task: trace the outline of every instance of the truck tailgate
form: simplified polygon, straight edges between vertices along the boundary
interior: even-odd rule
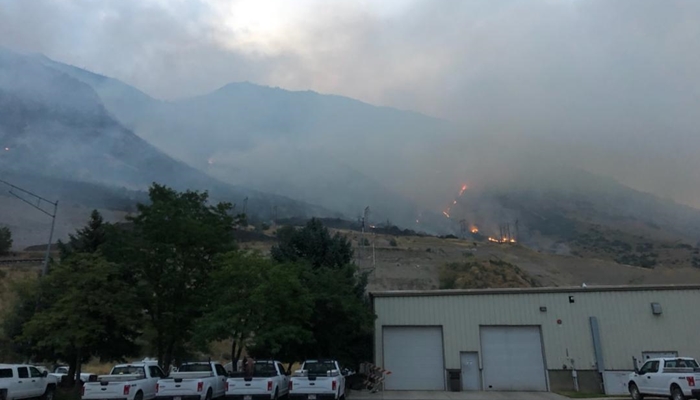
[[[267,395],[271,397],[273,388],[273,382],[271,378],[253,378],[247,381],[243,378],[229,378],[227,381],[227,385],[226,396],[264,395]]]
[[[95,382],[85,383],[83,387],[83,399],[127,399],[131,385],[131,381],[120,381],[114,382],[104,381],[102,382]]]
[[[296,377],[292,378],[292,393],[299,394],[307,394],[336,393],[338,389],[338,381],[337,377],[319,376],[321,377]]]
[[[159,380],[158,383],[157,397],[171,397],[175,398],[180,397],[184,397],[201,396],[204,389],[204,385],[202,379],[181,379],[167,379]]]

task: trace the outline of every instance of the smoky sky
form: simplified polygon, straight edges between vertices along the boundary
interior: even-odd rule
[[[612,177],[632,187],[700,207],[700,26],[700,1],[605,0],[353,1],[102,0],[0,0],[0,45],[19,50],[43,53],[52,58],[122,80],[160,99],[174,99],[204,94],[233,81],[248,81],[271,86],[344,95],[375,104],[413,110],[455,122],[464,135],[455,146],[469,146],[470,135],[489,135],[508,147]]]

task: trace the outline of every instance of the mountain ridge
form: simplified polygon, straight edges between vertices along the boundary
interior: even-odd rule
[[[321,208],[303,204],[281,196],[273,196],[251,189],[224,183],[182,162],[172,158],[125,127],[108,112],[97,93],[92,86],[50,66],[44,57],[22,55],[3,49],[0,53],[0,142],[4,150],[0,154],[0,170],[9,173],[29,175],[33,174],[91,183],[96,183],[143,191],[153,182],[163,183],[180,190],[195,189],[209,191],[213,197],[237,202],[249,197],[258,201],[251,201],[251,210],[268,213],[273,204],[277,204],[282,214],[290,212],[303,214],[306,207],[321,213],[329,213]],[[92,74],[94,82],[100,82],[99,75]]]
[[[480,226],[483,236],[498,235],[499,225],[521,221],[522,243],[539,250],[565,254],[584,253],[594,257],[590,245],[600,242],[602,255],[609,258],[608,249],[617,236],[627,238],[632,248],[628,260],[643,260],[648,251],[636,252],[633,247],[643,245],[647,239],[661,246],[672,246],[669,241],[692,243],[700,239],[700,211],[625,186],[610,177],[597,175],[545,158],[511,138],[501,143],[490,135],[465,132],[445,121],[413,112],[376,106],[346,97],[262,86],[251,83],[230,83],[208,93],[191,98],[168,101],[155,99],[123,82],[71,66],[59,66],[61,70],[93,88],[111,116],[165,154],[209,175],[203,182],[220,181],[318,205],[353,219],[370,206],[370,224],[386,221],[421,232],[461,235],[460,220]],[[62,64],[43,58],[42,63]],[[463,194],[457,189],[463,185],[468,188]],[[635,233],[649,236],[640,240]],[[269,201],[261,209],[272,208]],[[440,213],[449,209],[447,218]]]

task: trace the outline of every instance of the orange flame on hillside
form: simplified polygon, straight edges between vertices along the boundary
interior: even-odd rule
[[[489,236],[488,241],[501,244],[508,243],[516,243],[516,240],[514,239],[509,239],[506,237],[499,239],[491,237],[490,238]]]
[[[459,196],[462,196],[464,192],[468,189],[468,185],[464,184],[461,188],[460,193],[459,191]]]
[[[472,234],[474,234],[479,233],[479,229],[476,227],[472,227],[470,230]]]

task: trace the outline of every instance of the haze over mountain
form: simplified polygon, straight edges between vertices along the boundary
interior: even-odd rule
[[[245,197],[252,197],[251,205],[258,211],[268,212],[272,204],[277,204],[282,214],[287,215],[287,210],[292,208],[294,215],[305,213],[304,209],[323,211],[291,200],[225,184],[167,155],[130,131],[108,113],[99,97],[92,87],[52,67],[50,61],[39,55],[22,55],[0,48],[0,169],[1,177],[47,196],[56,195],[63,199],[81,199],[82,204],[95,207],[112,206],[117,202],[123,208],[135,200],[144,198],[129,192],[144,191],[151,183],[158,182],[182,190],[190,189],[209,190],[216,199],[240,203]],[[112,193],[113,199],[104,196],[98,201],[94,194],[96,189]],[[98,189],[94,186],[74,186],[77,182],[116,188],[121,190]],[[83,193],[72,193],[60,187],[72,185]],[[55,185],[46,184],[55,178]]]
[[[466,152],[474,135],[487,135],[509,146],[516,146],[538,158],[546,158],[612,178],[634,188],[700,208],[700,158],[694,156],[700,148],[698,105],[700,58],[696,57],[700,35],[700,3],[693,0],[609,0],[522,1],[518,0],[468,1],[388,0],[384,1],[346,0],[333,1],[303,0],[292,3],[280,0],[241,1],[215,0],[136,0],[77,2],[6,0],[0,8],[0,45],[42,53],[54,59],[120,79],[158,98],[173,100],[207,94],[231,82],[252,81],[266,86],[340,94],[375,104],[414,110],[460,123],[460,136],[446,146]],[[450,182],[451,187],[459,187],[462,178]]]
[[[404,227],[440,234],[459,233],[459,220],[480,228],[484,235],[497,235],[500,225],[519,222],[520,239],[528,245],[553,251],[570,251],[567,244],[597,225],[627,231],[653,226],[646,233],[657,240],[680,240],[693,243],[700,238],[700,212],[626,188],[613,180],[587,173],[552,159],[539,158],[527,148],[513,147],[482,135],[471,135],[469,145],[451,148],[450,143],[464,143],[463,134],[456,125],[420,114],[373,106],[350,99],[307,92],[295,92],[243,83],[230,84],[208,95],[175,101],[157,100],[119,81],[40,57],[43,64],[67,74],[93,87],[109,111],[127,126],[174,157],[200,169],[221,180],[320,205],[353,218],[369,205],[372,213],[370,223],[377,223],[388,219]],[[468,188],[458,196],[460,187],[452,187],[451,182],[463,182]]]
[[[460,233],[460,220],[479,226],[485,235],[497,235],[501,225],[518,221],[523,241],[532,247],[565,252],[597,228],[610,237],[636,233],[657,239],[695,243],[698,239],[698,211],[674,202],[700,207],[700,137],[697,133],[700,81],[697,77],[700,6],[693,1],[545,1],[533,3],[508,0],[489,2],[336,2],[325,4],[311,0],[297,6],[273,1],[250,2],[134,0],[68,3],[10,0],[0,11],[0,43],[12,48],[43,53],[63,63],[40,56],[30,57],[43,67],[66,74],[93,91],[79,98],[89,111],[97,99],[102,105],[87,113],[86,124],[120,127],[114,131],[143,147],[103,170],[47,168],[42,173],[69,173],[91,181],[98,175],[115,183],[148,177],[126,169],[142,155],[165,154],[191,183],[238,185],[323,206],[353,219],[370,205],[372,224],[388,219],[401,226],[433,233]],[[420,110],[422,114],[368,103]],[[33,143],[41,154],[46,142]],[[90,150],[81,143],[78,154]],[[98,74],[68,64],[84,66]]]

